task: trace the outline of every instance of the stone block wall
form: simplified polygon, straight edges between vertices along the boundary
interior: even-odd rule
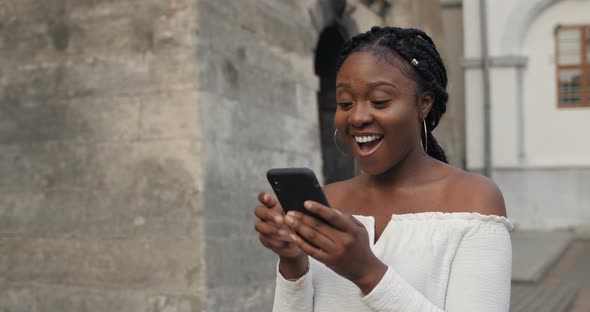
[[[120,0],[116,1],[66,0],[5,0],[0,3],[0,306],[6,311],[202,311],[204,275],[200,224],[202,187],[200,158],[201,148],[196,92],[197,76],[195,57],[196,8],[194,1]]]
[[[271,309],[274,287],[276,257],[260,245],[257,234],[254,230],[255,218],[253,214],[259,191],[270,191],[265,175],[267,170],[274,167],[306,166],[321,174],[321,154],[319,140],[319,120],[316,96],[318,81],[313,72],[313,51],[318,35],[313,28],[304,1],[231,1],[199,0],[198,5],[198,42],[200,123],[203,143],[203,178],[204,182],[203,203],[204,248],[207,270],[207,307],[209,311],[267,311]]]

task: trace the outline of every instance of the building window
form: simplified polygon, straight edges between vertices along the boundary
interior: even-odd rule
[[[573,107],[590,106],[590,25],[562,26],[557,27],[555,34],[556,38],[556,60],[557,68],[558,98],[559,107]]]

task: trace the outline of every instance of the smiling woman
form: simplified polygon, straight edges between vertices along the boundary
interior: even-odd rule
[[[343,47],[336,80],[337,108],[334,121],[337,132],[349,147],[364,173],[359,176],[323,187],[333,209],[311,201],[305,202],[305,208],[321,218],[292,211],[285,215],[278,201],[268,193],[261,193],[259,199],[262,205],[256,208],[255,214],[260,220],[255,224],[262,244],[279,255],[274,311],[508,311],[510,292],[511,260],[510,222],[506,217],[503,197],[495,184],[483,177],[447,165],[445,153],[432,134],[445,111],[448,97],[446,90],[447,79],[445,68],[432,40],[421,30],[390,27],[373,27],[371,31],[355,36]]]

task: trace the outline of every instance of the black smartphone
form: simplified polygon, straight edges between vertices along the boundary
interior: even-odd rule
[[[311,216],[319,217],[304,208],[304,202],[308,200],[315,201],[324,205],[330,207],[322,188],[317,179],[313,171],[307,168],[276,168],[270,169],[267,173],[267,178],[285,212],[295,210]]]

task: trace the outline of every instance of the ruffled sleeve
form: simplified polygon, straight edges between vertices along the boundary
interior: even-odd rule
[[[276,276],[276,283],[273,312],[313,312],[313,302],[314,290],[312,282],[312,271],[310,268],[307,273],[295,281],[286,280],[278,270],[278,265],[277,263]]]
[[[507,219],[493,216],[482,216],[477,220],[473,220],[473,225],[463,235],[454,256],[451,266],[444,306],[437,306],[431,302],[404,279],[394,268],[390,266],[380,282],[370,293],[360,299],[371,311],[380,312],[409,311],[483,311],[509,311],[512,255],[512,250],[509,232],[513,227]]]

